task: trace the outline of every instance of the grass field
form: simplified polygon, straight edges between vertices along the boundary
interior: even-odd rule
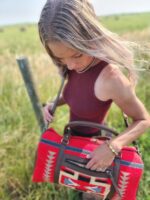
[[[0,171],[0,200],[59,200],[63,199],[73,200],[77,200],[73,191],[62,187],[61,188],[48,184],[33,184],[31,181],[31,177],[33,168],[35,152],[40,133],[29,99],[16,62],[16,56],[24,55],[27,56],[31,64],[31,69],[33,73],[34,79],[41,102],[45,102],[54,98],[60,83],[60,79],[56,69],[51,62],[40,43],[38,36],[37,27],[34,25],[17,25],[13,26],[0,28],[0,115]],[[145,44],[149,46],[150,42],[150,25],[149,21],[150,17],[150,13],[144,13],[142,14],[116,16],[108,16],[100,19],[107,27],[116,32],[126,39],[137,42],[141,44]],[[140,186],[137,200],[150,200],[150,172],[149,168],[150,158],[149,154],[150,142],[149,138],[150,130],[139,139],[139,142],[145,164],[145,171]],[[150,75],[150,68],[148,64],[150,60],[150,53],[142,53],[143,58],[147,61],[146,67],[144,66],[147,70],[140,72],[139,77],[139,82],[136,89],[138,97],[142,100],[149,112],[150,110],[150,83],[149,79]],[[123,122],[120,110],[113,104],[108,117],[108,125],[114,127],[119,131],[123,130]],[[58,131],[62,134],[63,126],[68,122],[68,108],[65,106],[57,110],[53,126]]]

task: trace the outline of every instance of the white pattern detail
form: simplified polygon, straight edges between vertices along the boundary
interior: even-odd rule
[[[80,185],[76,183],[75,184],[74,180],[71,180],[70,178],[65,178],[64,183],[68,186],[73,186],[76,187]]]
[[[49,181],[51,173],[51,171],[53,167],[52,165],[54,162],[55,154],[57,153],[50,151],[48,151],[47,159],[46,159],[45,163],[45,167],[43,175],[43,179],[46,181]]]
[[[123,172],[123,170],[121,173],[119,182],[118,187],[122,197],[120,197],[117,193],[113,199],[114,200],[119,200],[123,199],[126,192],[127,187],[128,187],[130,175],[131,174],[127,172]]]

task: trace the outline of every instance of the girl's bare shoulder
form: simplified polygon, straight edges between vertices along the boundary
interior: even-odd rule
[[[109,99],[114,99],[116,95],[118,95],[122,93],[123,92],[121,91],[126,92],[127,88],[131,87],[131,84],[129,80],[128,79],[116,65],[108,64],[102,71],[99,75],[95,83],[95,89],[94,87],[95,94],[97,98],[103,101],[107,101]]]

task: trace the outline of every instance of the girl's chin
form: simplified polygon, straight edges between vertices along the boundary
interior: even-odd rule
[[[86,69],[86,67],[82,67],[82,68],[75,69],[76,72],[80,72]]]
[[[79,72],[83,70],[84,69],[75,69],[76,72]]]

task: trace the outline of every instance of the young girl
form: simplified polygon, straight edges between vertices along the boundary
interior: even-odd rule
[[[127,48],[125,44],[120,38],[103,27],[99,22],[96,16],[93,8],[91,4],[88,0],[48,0],[43,9],[41,15],[39,22],[39,34],[43,45],[56,66],[57,66],[62,73],[67,67],[68,71],[68,80],[58,105],[68,104],[70,111],[70,121],[88,121],[100,123],[104,123],[107,113],[112,103],[113,102],[118,105],[123,112],[128,116],[132,118],[132,124],[118,136],[110,140],[109,145],[105,143],[98,148],[89,156],[90,160],[86,166],[88,168],[92,170],[103,171],[109,166],[110,166],[116,154],[118,154],[124,146],[129,145],[145,132],[150,126],[150,117],[144,106],[136,95],[134,89],[136,78],[134,71],[133,56],[131,51]],[[72,131],[75,135],[88,136],[92,136],[96,134],[96,130],[83,127],[78,127]],[[46,121],[50,122],[53,117],[50,113],[52,106],[51,102],[44,107],[44,116]],[[137,188],[133,189],[133,194],[131,190],[128,198],[128,191],[125,192],[122,199],[135,200]],[[126,69],[129,73],[128,79],[122,72],[121,69]]]

